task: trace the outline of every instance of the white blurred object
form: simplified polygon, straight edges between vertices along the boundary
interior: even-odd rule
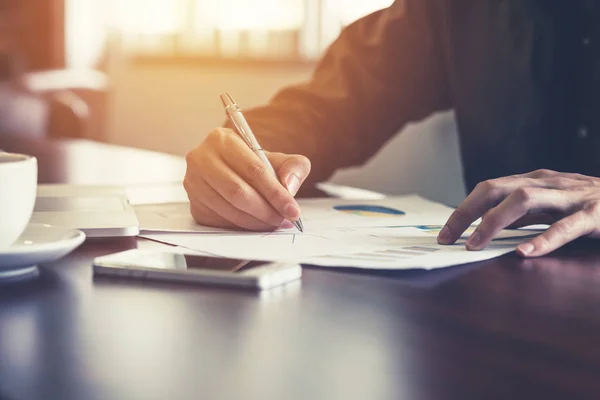
[[[344,25],[347,25],[355,21],[360,18],[379,10],[390,6],[395,0],[380,0],[358,1],[354,1],[350,2],[346,0],[324,0],[324,5],[327,10],[335,15],[339,21]]]
[[[37,158],[28,155],[11,153],[2,153],[0,156],[0,249],[10,247],[13,243],[22,233],[29,221],[34,207],[38,172]]]
[[[77,89],[82,88],[88,90],[105,91],[108,86],[108,77],[102,72],[92,69],[61,69],[59,70],[49,70],[40,72],[28,73],[20,78],[19,83],[30,92],[40,93],[52,91]]]
[[[130,186],[126,188],[126,191],[130,204],[135,205],[150,205],[157,204],[180,203],[184,203],[188,202],[187,194],[181,182],[174,183],[145,185]]]
[[[110,8],[107,7],[108,1],[88,0],[65,0],[65,55],[67,68],[89,68],[94,66],[98,63],[103,51],[107,36],[108,19]]]

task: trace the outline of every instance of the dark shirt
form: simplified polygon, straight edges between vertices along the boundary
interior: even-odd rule
[[[301,148],[312,161],[315,180],[324,179],[337,168],[363,163],[407,123],[420,120],[437,111],[454,110],[458,126],[465,177],[469,190],[480,181],[545,168],[600,177],[600,2],[580,0],[407,0],[396,2],[389,8],[370,15],[347,27],[323,57],[309,82],[282,89],[267,106],[249,111],[247,117],[265,147],[270,150],[294,152]]]

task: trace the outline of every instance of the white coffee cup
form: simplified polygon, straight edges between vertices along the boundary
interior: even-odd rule
[[[25,229],[31,217],[36,199],[37,179],[37,161],[35,157],[21,154],[0,152],[0,250],[7,248],[13,244],[19,237]]]

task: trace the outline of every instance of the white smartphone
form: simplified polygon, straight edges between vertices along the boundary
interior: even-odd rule
[[[95,258],[93,262],[94,275],[107,275],[146,280],[188,282],[229,286],[258,289],[266,289],[293,281],[301,278],[302,270],[299,264],[284,262],[269,262],[212,257],[200,255],[186,254],[146,250],[133,249],[109,255]]]

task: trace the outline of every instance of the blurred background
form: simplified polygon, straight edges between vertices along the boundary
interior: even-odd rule
[[[391,0],[8,0],[0,0],[0,133],[77,137],[183,155],[199,143],[208,132],[223,122],[224,114],[218,96],[224,90],[231,92],[242,107],[247,108],[264,103],[282,86],[308,79],[318,59],[345,26],[370,13],[391,5]],[[464,196],[455,125],[450,112],[409,127],[366,165],[336,174],[333,181],[395,194],[415,192],[451,204],[457,204]]]

